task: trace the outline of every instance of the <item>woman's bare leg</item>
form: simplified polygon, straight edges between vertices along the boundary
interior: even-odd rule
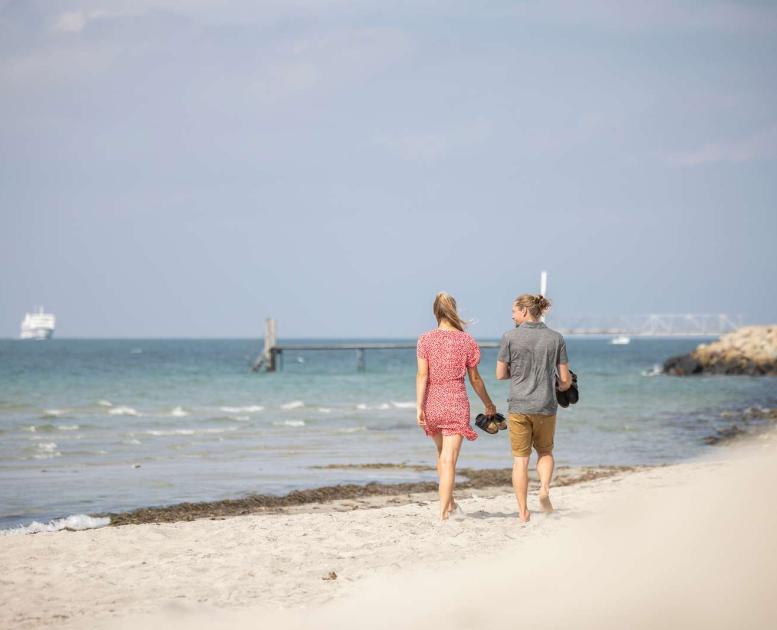
[[[431,436],[435,444],[437,450],[436,465],[437,472],[439,479],[440,471],[440,456],[442,451],[443,443],[443,438],[441,433],[438,433]]]
[[[453,499],[453,492],[455,484],[455,476],[456,466],[463,439],[463,435],[453,435],[449,436],[442,436],[442,447],[439,454],[439,466],[438,464],[439,478],[440,516],[442,520],[447,519],[450,512],[453,508],[454,504]]]
[[[442,475],[441,471],[441,467],[440,456],[442,452],[443,446],[443,437],[441,433],[439,433],[432,436],[434,442],[437,449],[436,466],[438,477],[438,483]],[[451,502],[450,509],[451,511],[456,509],[457,505],[455,501],[455,497],[451,493]]]

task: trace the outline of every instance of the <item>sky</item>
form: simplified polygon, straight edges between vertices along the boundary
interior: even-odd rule
[[[476,337],[493,337],[510,327],[510,303],[520,293],[538,291],[540,270],[547,270],[554,318],[685,312],[742,314],[747,322],[777,322],[777,3],[639,0],[461,2],[457,1],[161,0],[0,0],[0,337],[16,337],[23,314],[40,304],[58,317],[57,337],[260,337],[267,317],[275,317],[282,337],[411,337],[435,325],[430,306],[438,290],[453,294]]]

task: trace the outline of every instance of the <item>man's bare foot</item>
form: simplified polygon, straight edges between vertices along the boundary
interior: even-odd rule
[[[519,513],[519,519],[523,525],[530,521],[530,513],[528,510],[523,513]]]
[[[541,508],[543,512],[549,513],[555,511],[549,497],[549,493],[542,493],[542,491],[539,495],[539,500]]]

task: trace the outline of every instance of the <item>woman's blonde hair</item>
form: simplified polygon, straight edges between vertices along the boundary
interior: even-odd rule
[[[548,299],[541,295],[523,294],[514,300],[514,304],[522,308],[527,308],[530,315],[534,318],[539,318],[550,308],[551,303]]]
[[[459,316],[455,299],[445,292],[441,292],[436,295],[433,306],[433,311],[438,324],[444,319],[457,329],[463,331],[467,323]]]

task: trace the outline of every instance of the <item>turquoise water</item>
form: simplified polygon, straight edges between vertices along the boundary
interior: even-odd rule
[[[240,496],[249,493],[283,493],[292,489],[346,482],[392,481],[431,478],[426,473],[398,470],[323,470],[317,465],[374,462],[431,464],[434,449],[415,424],[415,353],[411,350],[366,351],[366,372],[357,372],[354,351],[287,353],[283,372],[253,374],[248,367],[261,348],[256,340],[55,340],[44,342],[0,340],[0,527],[73,514],[131,509],[135,507]],[[704,452],[703,438],[727,423],[720,410],[756,404],[773,405],[777,396],[774,379],[739,377],[676,378],[655,374],[655,366],[669,356],[691,350],[700,340],[634,339],[629,346],[613,346],[603,339],[568,339],[570,363],[581,379],[581,403],[560,413],[556,440],[559,465],[669,463]],[[502,433],[465,444],[460,461],[464,467],[504,467],[511,463],[507,435]],[[491,396],[504,412],[508,385],[493,379],[496,349],[482,352],[481,369]],[[482,409],[472,394],[473,415]]]

